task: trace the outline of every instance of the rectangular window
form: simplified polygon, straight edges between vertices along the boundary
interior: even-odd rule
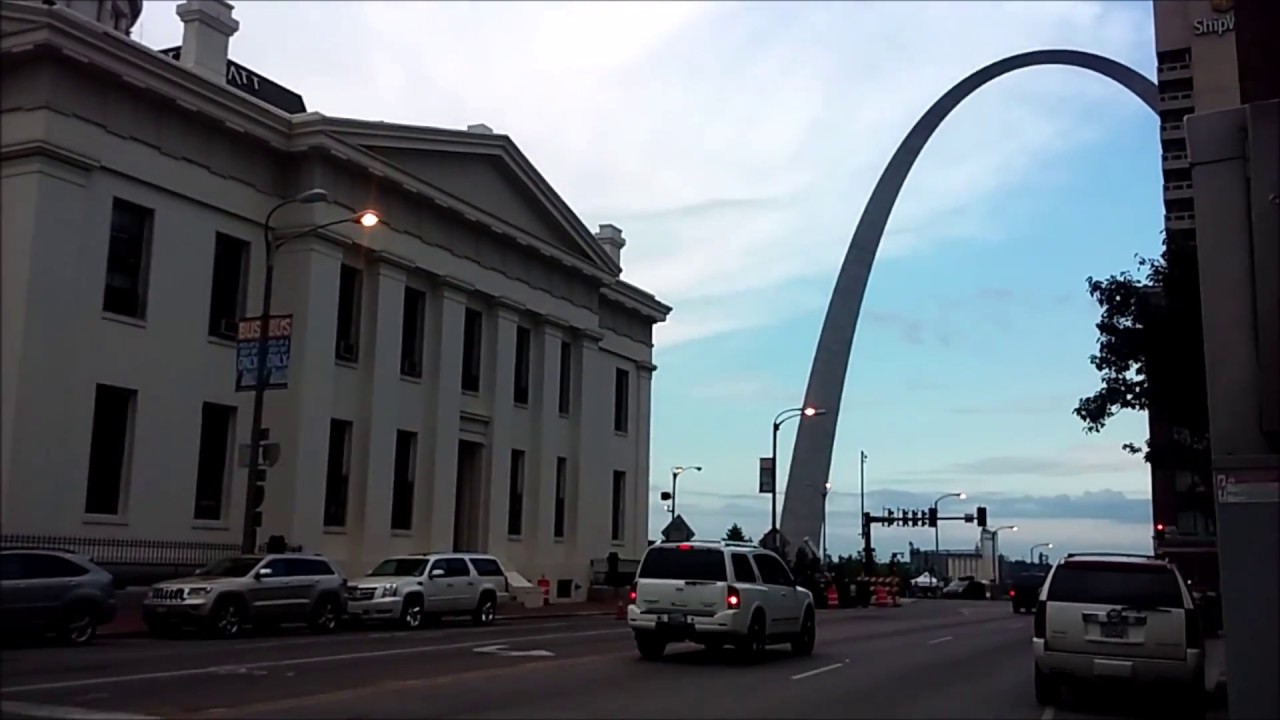
[[[555,482],[555,497],[553,527],[553,537],[557,539],[564,539],[566,532],[566,517],[568,482],[568,463],[567,458],[557,457],[556,461]]]
[[[208,336],[234,340],[237,334],[237,321],[244,316],[247,294],[247,281],[250,255],[248,242],[218,232],[215,238],[208,323]]]
[[[145,320],[154,211],[116,197],[113,202],[108,248],[103,304],[103,312]]]
[[[464,322],[463,355],[461,383],[461,389],[466,392],[476,393],[480,392],[483,331],[483,315],[482,311],[468,307],[465,312]]]
[[[350,421],[331,419],[328,443],[328,450],[323,517],[323,523],[325,527],[341,528],[346,526],[350,477],[352,425]]]
[[[560,347],[559,372],[558,407],[558,413],[565,416],[570,415],[572,395],[571,391],[572,369],[572,344],[568,341],[562,341]]]
[[[625,500],[626,484],[626,472],[614,470],[613,474],[612,485],[611,530],[611,541],[622,542],[625,530],[625,518],[626,504]]]
[[[102,384],[96,385],[91,435],[89,464],[84,512],[88,514],[112,516],[121,515],[134,421],[137,394],[135,390]]]
[[[235,436],[235,407],[207,402],[202,404],[201,423],[193,519],[205,521],[224,521],[225,495],[231,464],[231,451]]]
[[[528,405],[530,392],[531,356],[532,332],[528,327],[516,326],[513,402],[519,405]]]
[[[391,530],[408,531],[412,529],[414,496],[414,484],[416,468],[417,434],[411,431],[397,430],[396,437],[393,476],[391,518]]]
[[[525,452],[521,450],[512,449],[511,455],[508,500],[507,532],[509,536],[518,537],[522,535],[524,510]]]
[[[340,270],[338,294],[337,323],[335,359],[348,362],[356,362],[358,358],[361,282],[361,270],[343,263]]]
[[[404,288],[400,361],[400,371],[402,375],[413,378],[421,378],[423,371],[423,349],[426,294],[422,291],[408,286]]]
[[[621,433],[627,433],[629,428],[629,371],[618,367],[615,372],[614,424],[614,431]]]

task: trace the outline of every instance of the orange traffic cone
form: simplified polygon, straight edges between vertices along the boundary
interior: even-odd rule
[[[835,585],[833,584],[827,586],[826,595],[826,599],[828,608],[835,608],[839,607],[839,597]]]

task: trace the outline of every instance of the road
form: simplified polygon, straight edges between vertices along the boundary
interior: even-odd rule
[[[797,659],[781,646],[758,664],[745,665],[694,646],[673,646],[662,663],[641,662],[623,622],[602,617],[501,623],[485,629],[453,624],[411,633],[376,628],[327,636],[291,634],[226,642],[207,640],[104,639],[88,648],[33,647],[3,653],[0,710],[7,717],[82,717],[100,720],[159,718],[478,718],[954,718],[1033,719],[1118,717],[1089,708],[1041,708],[1032,700],[1030,642],[1031,618],[1013,615],[1005,603],[925,600],[901,608],[819,611],[817,649],[811,657]]]

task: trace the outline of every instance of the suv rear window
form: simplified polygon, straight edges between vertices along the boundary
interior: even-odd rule
[[[1171,569],[1157,566],[1086,561],[1062,564],[1052,576],[1046,599],[1050,602],[1130,606],[1142,608],[1183,608],[1183,599],[1177,576]]]
[[[499,562],[492,558],[472,557],[469,560],[477,575],[483,577],[502,577],[504,573]]]
[[[692,548],[684,550],[672,547],[656,547],[650,549],[645,555],[637,575],[638,579],[673,580],[697,580],[722,582],[727,580],[725,557],[723,550],[716,548]]]

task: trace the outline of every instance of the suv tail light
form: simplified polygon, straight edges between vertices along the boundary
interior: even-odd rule
[[[629,603],[634,604],[636,603],[638,595],[637,592],[637,587],[635,584],[631,584],[629,591]]]
[[[1042,600],[1037,602],[1034,619],[1033,634],[1033,638],[1038,639],[1045,639],[1046,635],[1046,609],[1047,603]]]
[[[741,602],[741,598],[739,589],[731,585],[727,587],[726,596],[726,604],[729,609],[736,609],[740,608]]]
[[[1016,592],[1014,588],[1010,588],[1008,592],[1008,596],[1012,598],[1016,596]]]
[[[1198,608],[1184,609],[1186,647],[1190,650],[1204,650],[1204,640],[1201,613]]]

